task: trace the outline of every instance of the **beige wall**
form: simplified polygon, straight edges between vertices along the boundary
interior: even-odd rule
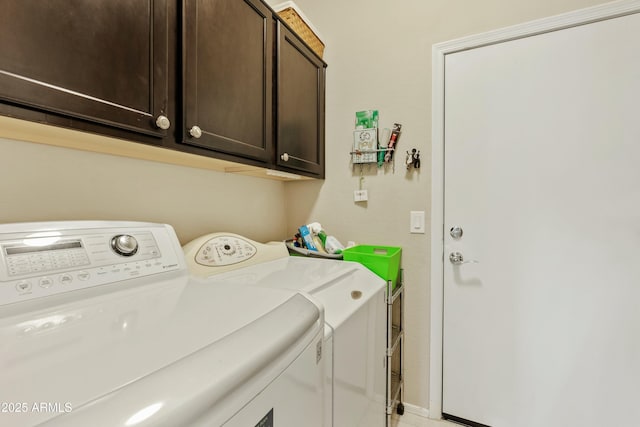
[[[430,210],[430,162],[431,46],[435,43],[596,4],[600,0],[489,0],[481,1],[441,0],[402,0],[393,2],[376,0],[296,0],[298,4],[322,34],[327,47],[324,58],[328,64],[326,109],[327,177],[325,181],[295,182],[287,183],[134,159],[0,139],[0,222],[69,219],[122,219],[172,223],[183,243],[210,231],[233,231],[260,241],[283,238],[292,234],[298,225],[314,220],[321,221],[327,230],[342,240],[402,246],[407,289],[406,402],[423,407],[428,407],[429,325],[429,235],[409,235],[409,210]],[[415,147],[421,151],[423,169],[407,174],[402,165],[403,155],[398,156],[395,170],[365,171],[364,187],[368,189],[370,200],[366,205],[352,203],[353,190],[358,188],[358,176],[349,165],[354,112],[362,109],[379,109],[381,127],[389,127],[395,122],[403,123],[403,133],[399,143],[400,154]]]
[[[79,219],[135,220],[168,223],[174,226],[182,243],[212,231],[231,231],[262,241],[284,238],[286,227],[284,196],[284,186],[282,182],[173,165],[5,139],[0,139],[0,222],[40,221]]]
[[[327,177],[324,182],[286,183],[286,199],[290,210],[288,224],[290,232],[299,224],[314,220],[320,221],[327,230],[343,240],[402,246],[407,290],[406,319],[406,402],[428,408],[429,352],[429,235],[408,234],[410,210],[430,210],[431,59],[431,46],[437,43],[601,3],[597,0],[487,0],[483,1],[431,0],[372,1],[368,0],[295,0],[297,4],[322,34],[326,47],[324,58],[329,65],[327,71],[326,137]],[[364,187],[368,189],[370,201],[365,206],[352,202],[353,190],[358,188],[358,171],[354,172],[350,166],[348,153],[351,148],[354,112],[363,109],[378,109],[380,113],[380,127],[389,127],[395,122],[403,123],[403,133],[398,146],[401,155],[397,158],[395,172],[373,170],[365,176]],[[404,153],[412,148],[421,150],[422,170],[407,174],[403,167]]]

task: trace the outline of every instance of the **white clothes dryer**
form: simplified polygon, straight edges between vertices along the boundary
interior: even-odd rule
[[[343,261],[290,256],[283,242],[273,242],[265,245],[232,233],[214,233],[199,238],[184,246],[185,258],[192,275],[206,279],[213,286],[232,288],[236,286],[249,287],[257,290],[274,289],[297,291],[304,293],[324,307],[325,328],[324,343],[326,383],[324,401],[326,427],[383,427],[386,423],[386,309],[385,298],[386,282],[359,263]]]
[[[83,221],[0,225],[0,400],[0,426],[88,426],[129,427],[162,426],[289,427],[322,426],[323,364],[318,355],[323,339],[323,309],[301,293],[283,290],[212,286],[204,281],[189,278],[179,242],[171,226],[151,223]]]

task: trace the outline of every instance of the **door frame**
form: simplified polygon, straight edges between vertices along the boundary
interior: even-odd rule
[[[527,37],[636,13],[640,13],[640,0],[622,0],[566,13],[484,33],[433,45],[432,50],[432,145],[431,149],[432,163],[431,210],[431,270],[430,279],[431,287],[429,387],[429,417],[433,419],[442,419],[443,354],[444,266],[445,259],[444,248],[444,151],[445,61],[446,55],[458,52]]]

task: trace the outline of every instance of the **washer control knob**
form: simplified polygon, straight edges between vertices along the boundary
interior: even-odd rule
[[[194,125],[189,131],[189,134],[194,138],[200,138],[202,135],[202,131],[199,127]]]
[[[158,128],[165,130],[169,129],[171,124],[170,120],[165,116],[163,115],[159,115],[156,120],[156,124]]]
[[[125,256],[133,256],[137,252],[138,248],[138,242],[133,236],[129,235],[118,235],[113,237],[111,241],[111,246],[114,251],[120,255]]]

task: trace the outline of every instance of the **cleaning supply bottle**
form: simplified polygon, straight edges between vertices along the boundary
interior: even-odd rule
[[[306,226],[312,234],[313,240],[318,251],[321,252],[326,253],[325,247],[326,233],[322,230],[322,225],[318,222],[312,222]]]
[[[325,245],[325,249],[328,253],[333,254],[340,254],[344,250],[344,246],[338,241],[338,239],[331,235],[326,237]]]
[[[322,241],[318,234],[313,234],[312,236],[313,240],[318,252],[322,253],[326,253],[326,250]]]
[[[323,248],[324,247],[326,246],[326,242],[327,236],[325,231],[324,230],[320,230],[320,232],[318,232],[318,236],[320,239],[322,243]]]

